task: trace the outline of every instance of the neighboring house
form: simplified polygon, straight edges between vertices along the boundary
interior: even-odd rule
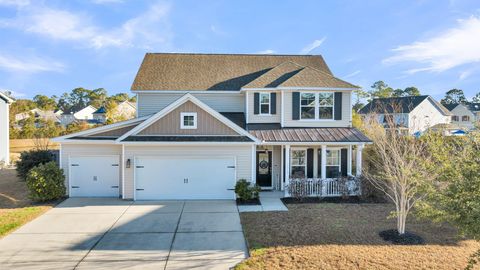
[[[439,124],[449,124],[451,116],[452,115],[448,109],[428,95],[421,96],[398,97],[374,99],[362,108],[359,112],[365,119],[371,116],[377,117],[377,120],[388,128],[392,128],[398,130],[403,133],[412,134],[419,134]]]
[[[2,163],[8,165],[10,161],[9,144],[9,106],[14,100],[5,94],[0,91],[0,166]]]
[[[138,118],[55,138],[61,145],[60,158],[66,177],[69,196],[100,196],[139,200],[174,199],[235,199],[233,188],[237,180],[242,179],[258,184],[262,189],[284,190],[286,196],[291,196],[293,190],[303,189],[305,196],[341,196],[339,177],[349,177],[348,194],[358,194],[354,175],[360,175],[362,168],[362,149],[370,140],[358,130],[352,127],[352,91],[359,88],[334,76],[320,55],[245,55],[223,54],[157,54],[147,53],[132,85],[132,92],[137,95]]]
[[[30,117],[31,116],[33,116],[35,120],[52,121],[55,123],[61,123],[61,117],[58,111],[50,110],[44,110],[37,108],[21,113],[15,115],[15,120],[17,124],[16,126],[21,129],[21,125],[17,123]],[[40,123],[35,123],[36,127],[40,127]]]
[[[135,117],[136,115],[136,106],[130,102],[128,101],[123,101],[118,104],[113,110],[115,110],[110,114],[114,115],[116,119],[120,119],[127,120]],[[100,123],[104,123],[108,120],[106,108],[103,106],[96,110],[93,114],[93,119],[97,120]]]
[[[72,111],[70,110],[63,112],[60,118],[61,124],[64,126],[66,126],[77,120],[94,120],[93,113],[98,109],[90,105],[89,105],[78,111]]]
[[[480,120],[480,103],[472,103],[470,104],[446,104],[445,107],[452,113],[451,120],[452,123],[461,127],[468,130],[474,128],[476,123]]]

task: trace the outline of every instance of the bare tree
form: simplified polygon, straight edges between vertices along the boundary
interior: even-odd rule
[[[363,176],[376,188],[383,192],[395,205],[395,210],[393,213],[397,219],[397,229],[399,234],[404,234],[407,217],[417,201],[421,200],[425,196],[422,190],[426,189],[433,183],[436,178],[433,168],[432,159],[427,150],[426,142],[403,133],[394,127],[398,126],[394,117],[387,118],[380,124],[378,115],[374,114],[365,117],[363,129],[366,134],[374,143],[367,149],[365,157],[366,165],[363,170]]]

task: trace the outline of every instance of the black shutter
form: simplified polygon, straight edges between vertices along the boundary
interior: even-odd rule
[[[341,175],[343,176],[347,176],[347,149],[341,149]]]
[[[334,111],[334,119],[337,120],[342,120],[342,92],[335,92],[334,95]]]
[[[271,113],[272,114],[276,114],[276,93],[271,93],[270,96],[270,103],[271,109],[270,107]]]
[[[322,158],[321,149],[318,149],[318,153],[317,168],[318,178],[321,178],[321,168],[322,170],[321,162]]]
[[[299,120],[300,118],[300,113],[299,109],[300,101],[300,93],[298,92],[292,92],[292,120]]]
[[[307,151],[307,177],[309,178],[313,178],[313,158],[314,150],[312,148],[308,148]]]
[[[259,93],[254,93],[254,114],[259,114]]]

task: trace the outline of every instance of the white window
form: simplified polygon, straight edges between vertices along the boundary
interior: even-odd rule
[[[290,165],[291,163],[291,169],[290,173],[292,178],[306,178],[307,161],[306,158],[306,150],[304,149],[293,149],[291,152],[291,160]]]
[[[270,114],[270,93],[259,93],[259,110],[260,114]]]
[[[300,119],[315,119],[316,117],[316,111],[315,107],[316,101],[316,95],[313,93],[301,93],[300,98]]]
[[[300,93],[300,119],[309,120],[334,120],[334,93],[330,92],[321,92],[319,93]]]
[[[326,154],[326,177],[329,178],[336,178],[340,176],[341,165],[340,158],[341,154],[340,153],[340,149],[327,149]]]
[[[181,129],[196,129],[197,127],[197,113],[195,112],[182,112],[180,122],[181,120]]]

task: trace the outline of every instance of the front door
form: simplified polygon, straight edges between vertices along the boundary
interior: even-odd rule
[[[270,151],[258,151],[257,154],[256,158],[257,162],[256,167],[256,181],[259,186],[263,188],[271,188],[272,186],[272,156],[272,152]]]

